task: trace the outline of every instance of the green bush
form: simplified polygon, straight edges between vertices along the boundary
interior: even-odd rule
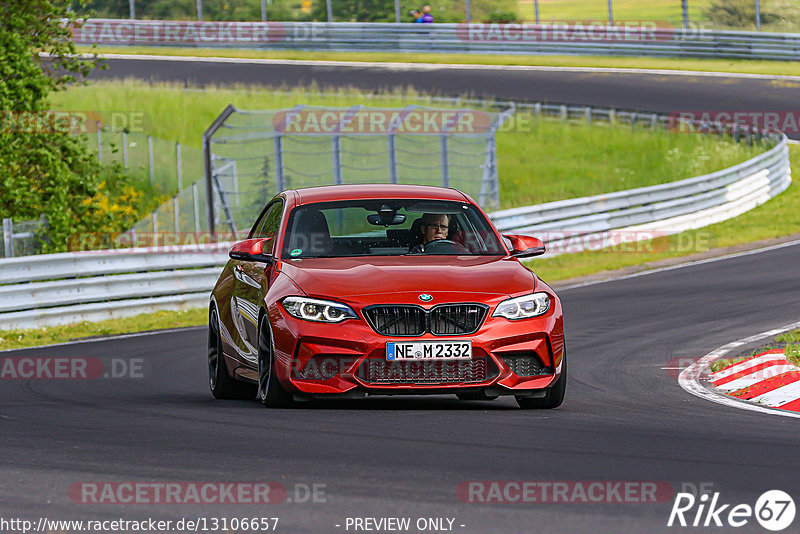
[[[75,14],[67,9],[72,3],[65,0],[30,0],[0,3],[0,109],[3,113],[4,124],[0,131],[0,218],[10,217],[17,220],[36,219],[44,213],[48,220],[47,239],[41,248],[45,251],[64,251],[73,234],[85,232],[115,232],[125,230],[147,209],[141,197],[131,186],[129,177],[117,166],[102,166],[81,139],[56,128],[20,127],[19,116],[42,118],[46,116],[48,95],[65,87],[94,68],[96,62],[76,56],[69,25],[75,23]],[[50,53],[51,59],[43,60],[37,53],[42,50]]]
[[[708,8],[704,10],[704,15],[715,24],[728,27],[741,28],[754,26],[756,18],[755,2],[752,0],[714,0]],[[760,19],[762,24],[777,22],[780,18],[777,13],[771,11],[772,6],[765,2],[760,2]]]

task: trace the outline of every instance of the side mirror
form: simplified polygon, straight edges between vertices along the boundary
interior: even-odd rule
[[[274,259],[269,253],[265,253],[264,249],[267,244],[271,244],[272,237],[267,238],[258,238],[245,240],[235,243],[229,252],[229,257],[237,260],[268,263],[272,263]]]
[[[546,250],[545,246],[541,239],[529,236],[519,235],[504,235],[502,236],[510,241],[512,247],[511,256],[518,258],[522,258],[538,256],[544,254]]]

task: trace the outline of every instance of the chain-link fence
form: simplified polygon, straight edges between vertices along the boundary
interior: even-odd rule
[[[474,197],[482,205],[491,208],[499,206],[499,194],[495,134],[502,123],[514,110],[513,105],[500,108],[474,109],[447,109],[410,106],[403,108],[368,108],[360,105],[347,108],[297,106],[288,110],[245,111],[229,106],[204,135],[206,166],[206,190],[214,190],[213,203],[206,195],[206,210],[213,223],[208,226],[210,231],[237,232],[248,227],[268,199],[281,190],[324,185],[375,183],[417,184],[455,187]]]
[[[157,138],[141,132],[116,131],[104,126],[86,134],[89,147],[95,152],[102,163],[120,163],[130,174],[149,181],[157,194],[172,196],[183,190],[187,186],[202,178],[203,174],[202,150],[175,142]]]
[[[47,221],[45,215],[41,215],[39,219],[33,220],[15,221],[11,218],[4,218],[2,221],[2,240],[3,246],[2,253],[2,257],[9,258],[37,254],[41,251],[41,240],[46,238]]]

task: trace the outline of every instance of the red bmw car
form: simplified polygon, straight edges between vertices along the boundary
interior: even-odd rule
[[[513,394],[521,408],[556,408],[563,402],[567,373],[561,304],[554,291],[518,260],[545,253],[542,241],[528,236],[500,236],[479,206],[463,192],[439,187],[371,184],[333,186],[284,191],[267,203],[246,240],[236,243],[210,297],[208,356],[210,387],[215,398],[257,398],[266,406],[289,406],[307,399],[407,394],[455,394],[462,399],[490,399]]]

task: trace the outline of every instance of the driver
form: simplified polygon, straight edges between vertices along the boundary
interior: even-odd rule
[[[440,240],[445,240],[448,238],[449,226],[449,216],[446,214],[435,214],[425,213],[421,218],[421,224],[420,228],[423,238],[422,243],[413,248],[410,253],[420,253],[425,251],[425,245],[433,241]]]

